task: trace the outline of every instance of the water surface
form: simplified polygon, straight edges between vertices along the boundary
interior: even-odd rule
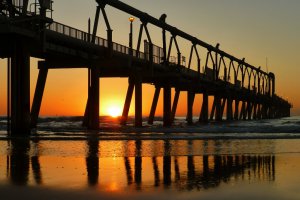
[[[152,127],[145,124],[143,128],[134,128],[132,118],[126,126],[120,126],[116,119],[101,118],[100,131],[87,131],[81,125],[82,117],[48,117],[39,119],[38,128],[32,131],[31,137],[12,137],[7,135],[5,117],[0,118],[0,187],[1,199],[132,199],[265,199],[300,199],[299,187],[300,183],[300,117],[295,117],[272,120],[248,121],[240,121],[202,124],[196,123],[192,126],[187,126],[184,118],[177,118],[173,127],[163,128],[161,121],[156,121]]]
[[[144,198],[181,199],[209,199],[213,198],[230,199],[252,199],[256,197],[268,199],[299,199],[300,195],[298,191],[300,180],[300,141],[293,139],[272,140],[268,139],[260,140],[125,140],[113,140],[103,141],[95,137],[90,137],[85,141],[63,141],[16,139],[9,141],[0,141],[0,191],[7,197],[19,197],[23,195],[38,198],[42,196],[49,199],[58,197],[63,198],[88,199],[106,198],[125,199],[131,198],[136,199]]]

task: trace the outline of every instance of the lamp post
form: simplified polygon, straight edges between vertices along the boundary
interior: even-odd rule
[[[133,38],[133,21],[136,19],[134,17],[130,17],[129,19],[130,23],[130,27],[129,40],[129,46],[130,50],[129,48],[129,54],[132,55],[133,51],[132,52]]]

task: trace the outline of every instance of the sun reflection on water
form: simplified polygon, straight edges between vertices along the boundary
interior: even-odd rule
[[[246,154],[238,153],[226,154],[222,153],[222,148],[226,148],[232,144],[217,142],[218,153],[198,154],[200,144],[205,148],[216,149],[211,141],[101,141],[92,139],[82,142],[56,142],[42,141],[35,143],[27,141],[12,142],[8,147],[4,142],[0,142],[10,153],[0,152],[0,171],[0,184],[33,185],[66,189],[70,188],[75,189],[94,188],[99,192],[127,192],[144,191],[153,192],[158,190],[163,191],[167,190],[174,191],[196,191],[218,188],[222,188],[226,185],[235,186],[242,182],[257,185],[261,183],[270,184],[277,181],[276,176],[278,169],[286,171],[288,166],[284,163],[278,161],[277,155],[265,153],[261,154]],[[182,145],[188,148],[182,153],[178,145]],[[73,151],[75,146],[79,147],[75,153]],[[63,144],[65,152],[60,151]],[[264,141],[255,144],[263,145]],[[294,165],[298,157],[294,157]],[[283,180],[283,176],[278,176]],[[289,181],[280,181],[284,183]]]

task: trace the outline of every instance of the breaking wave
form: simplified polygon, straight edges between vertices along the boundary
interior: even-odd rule
[[[187,125],[185,118],[176,118],[173,127],[163,127],[162,119],[158,117],[152,126],[148,125],[145,117],[142,128],[134,128],[134,118],[129,118],[128,122],[126,126],[121,126],[118,119],[110,117],[100,117],[100,131],[88,131],[82,125],[83,117],[45,117],[39,118],[37,129],[33,130],[33,137],[37,137],[55,139],[85,139],[92,135],[96,135],[100,139],[112,140],[117,139],[218,139],[237,138],[241,139],[256,138],[264,139],[289,138],[300,138],[300,116],[279,119],[251,120],[252,121],[211,122],[207,124],[195,123],[192,125]],[[0,117],[0,134],[1,138],[6,137],[6,117]]]

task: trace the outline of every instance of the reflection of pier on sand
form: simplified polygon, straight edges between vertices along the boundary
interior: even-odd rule
[[[261,155],[251,154],[247,155],[239,154],[218,154],[216,146],[218,146],[217,141],[120,141],[117,145],[113,143],[109,145],[106,140],[103,142],[91,137],[87,141],[85,161],[80,164],[74,162],[73,166],[80,168],[85,169],[85,177],[80,184],[87,186],[105,190],[115,184],[120,188],[129,188],[133,190],[149,190],[162,187],[165,189],[174,189],[179,191],[190,190],[198,190],[218,187],[221,183],[225,183],[244,181],[265,181],[269,182],[275,180],[275,155]],[[12,185],[42,185],[47,186],[48,178],[43,181],[43,177],[50,177],[47,173],[47,159],[39,159],[43,157],[43,142],[34,142],[26,140],[14,140],[9,143],[8,148],[11,152],[7,153],[7,159],[6,168],[0,168],[6,170],[6,177]],[[180,142],[188,143],[187,148],[188,155],[181,152],[176,155],[176,143],[181,146]],[[194,142],[203,144],[204,151],[202,155],[193,155],[195,146]],[[64,174],[59,173],[61,169],[51,169],[56,171],[55,176],[59,176],[58,180],[65,176]],[[147,155],[146,150],[151,147],[151,155]],[[102,153],[101,150],[108,147],[110,145],[110,149]],[[143,145],[144,142],[152,143],[150,145]],[[72,176],[83,176],[79,173]],[[206,149],[211,147],[216,149],[212,150]],[[52,181],[58,177],[51,177]],[[80,157],[85,157],[83,152]],[[71,179],[66,175],[66,179]],[[55,161],[59,164],[60,160]],[[61,157],[60,159],[68,159]]]

